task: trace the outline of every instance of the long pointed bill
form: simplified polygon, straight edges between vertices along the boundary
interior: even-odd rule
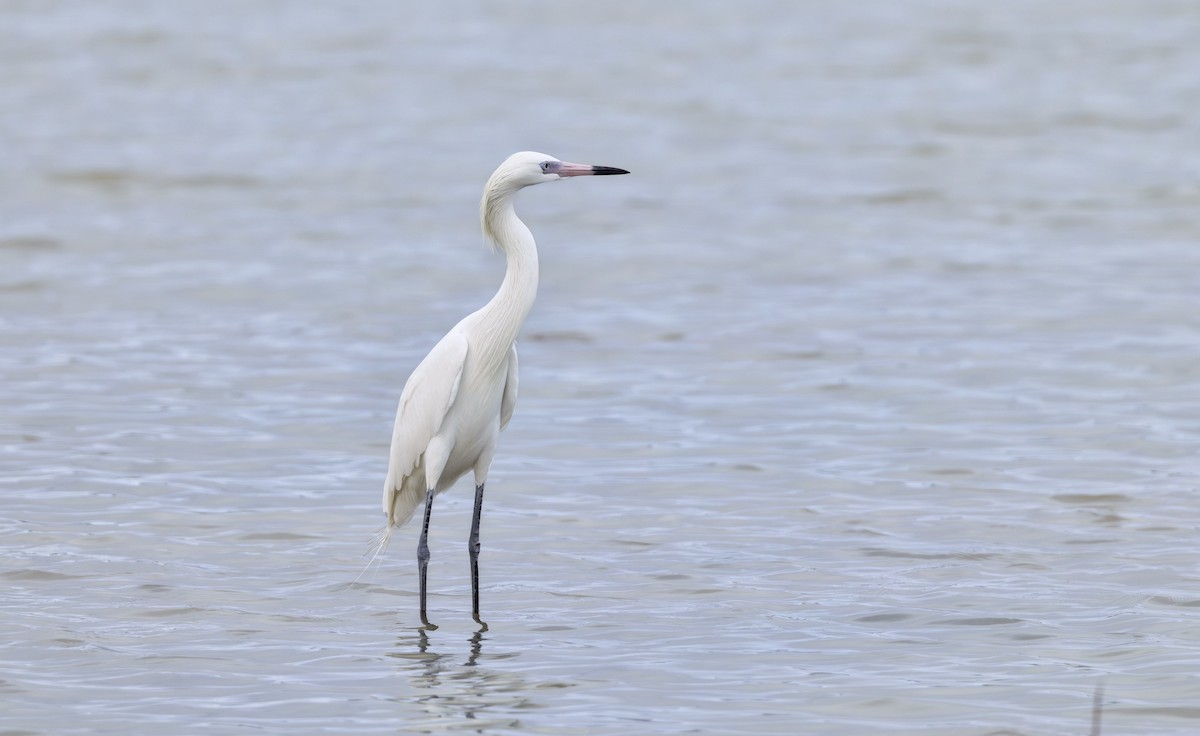
[[[563,162],[558,162],[553,171],[563,178],[569,177],[595,175],[609,175],[628,174],[629,172],[623,169],[605,166],[596,166]]]

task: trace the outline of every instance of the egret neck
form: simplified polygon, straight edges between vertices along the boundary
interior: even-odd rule
[[[538,255],[534,239],[530,230],[518,217],[513,206],[513,191],[488,192],[481,206],[483,231],[494,246],[502,252],[506,259],[506,272],[500,288],[492,299],[476,313],[478,359],[489,367],[497,367],[506,357],[535,301],[538,284]]]

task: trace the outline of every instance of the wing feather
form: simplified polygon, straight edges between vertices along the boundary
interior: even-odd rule
[[[397,492],[401,490],[405,480],[418,465],[430,441],[439,431],[457,396],[468,349],[468,341],[461,333],[451,332],[439,341],[413,372],[404,387],[398,405],[389,458],[389,466],[383,497],[383,508],[393,523],[400,524],[411,515],[410,505],[414,507],[423,497],[416,499],[403,498],[399,499],[404,508],[397,508]]]
[[[515,341],[510,349],[507,360],[507,374],[502,397],[500,420],[500,427],[502,431],[509,422],[515,409],[518,392],[518,359]]]

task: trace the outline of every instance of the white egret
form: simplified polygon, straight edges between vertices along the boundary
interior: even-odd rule
[[[516,192],[528,186],[576,176],[628,174],[624,169],[568,163],[537,152],[519,152],[506,159],[487,180],[479,213],[485,237],[506,257],[506,272],[498,292],[485,306],[464,318],[441,339],[411,374],[401,394],[395,422],[383,498],[387,522],[380,545],[385,547],[392,529],[404,526],[424,498],[424,517],[417,550],[421,620],[424,627],[433,628],[426,615],[426,585],[429,551],[427,539],[433,499],[469,471],[474,471],[475,499],[468,548],[471,571],[473,619],[487,630],[479,615],[478,557],[480,550],[479,529],[484,487],[499,435],[511,418],[517,397],[518,367],[515,339],[535,300],[538,282],[538,254],[532,234],[515,212],[513,202]]]

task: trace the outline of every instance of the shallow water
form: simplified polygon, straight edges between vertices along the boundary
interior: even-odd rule
[[[503,10],[487,5],[138,3],[15,3],[0,7],[0,162],[0,482],[4,493],[0,658],[0,731],[7,734],[296,733],[1086,734],[1094,685],[1105,680],[1105,733],[1194,734],[1200,715],[1200,598],[1196,551],[1200,374],[1197,123],[1200,14],[1190,4],[1161,2],[818,4],[529,3]],[[417,629],[412,529],[397,535],[382,565],[355,583],[374,530],[394,404],[407,373],[447,327],[491,296],[503,266],[480,246],[474,208],[484,177],[509,151],[529,148],[634,172],[525,192],[520,209],[542,246],[542,294],[523,335],[521,400],[493,468],[483,530],[483,604],[490,631],[472,628],[465,547],[471,495],[466,480],[435,507],[430,633]]]

